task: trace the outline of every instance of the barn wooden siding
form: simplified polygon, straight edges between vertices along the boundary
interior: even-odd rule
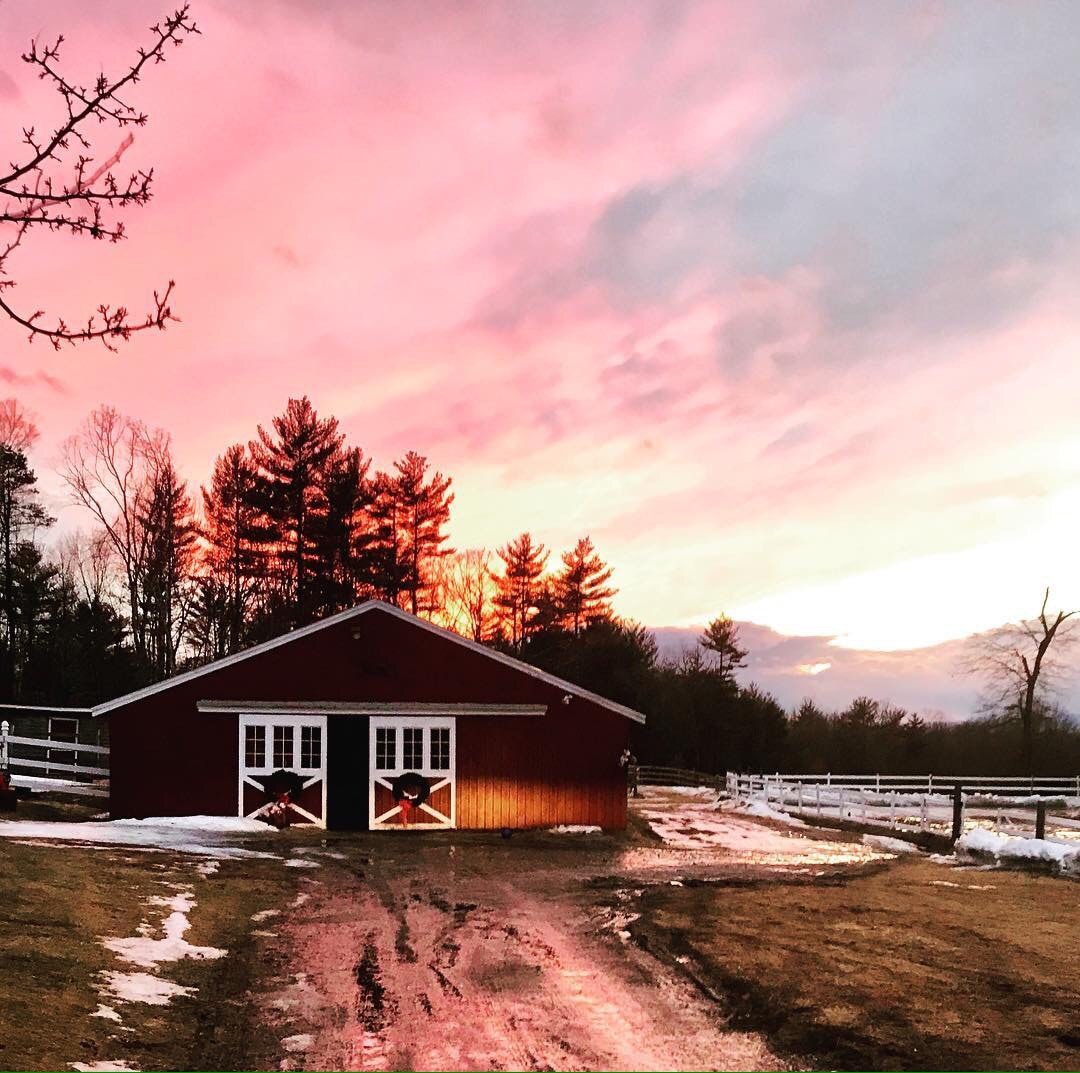
[[[111,813],[115,818],[157,815],[236,815],[238,788],[238,720],[235,715],[197,712],[200,699],[259,701],[337,701],[546,704],[546,716],[462,717],[457,722],[457,826],[464,828],[517,828],[579,822],[614,827],[626,825],[625,780],[617,759],[628,741],[629,723],[625,717],[578,696],[564,706],[564,690],[376,608],[363,614],[123,706],[107,714],[111,744]],[[368,773],[366,748],[355,748],[355,765],[334,749],[335,743],[364,739],[367,719],[345,715],[329,717],[327,741],[330,826],[358,826],[358,807],[367,797]],[[354,725],[346,732],[333,729],[344,719]],[[337,795],[344,787],[352,800],[342,804]]]
[[[560,824],[589,824],[613,829],[626,826],[626,779],[617,759],[625,746],[626,722],[594,734],[559,703],[545,717],[516,717],[497,719],[465,718],[457,720],[457,825],[462,828],[485,829],[545,827]]]

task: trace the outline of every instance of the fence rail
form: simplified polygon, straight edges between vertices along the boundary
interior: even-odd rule
[[[725,786],[726,776],[700,772],[695,770],[651,765],[637,765],[638,784],[643,785],[670,786],[684,786],[693,787],[702,786],[719,789]]]
[[[1019,834],[1034,831],[1039,838],[1049,829],[1051,838],[1080,843],[1080,819],[1067,814],[1047,816],[1048,810],[1065,813],[1067,806],[1080,806],[1080,777],[1021,779],[1014,778],[922,776],[914,777],[861,776],[745,775],[728,773],[725,784],[727,794],[738,801],[757,802],[782,811],[904,830],[952,831],[954,839],[965,826],[985,826]]]
[[[0,722],[0,770],[8,771],[13,785],[38,790],[107,798],[109,768],[103,765],[110,753],[107,746],[48,738],[35,738],[13,734],[11,724],[7,720]],[[80,763],[81,754],[86,754],[91,762]]]

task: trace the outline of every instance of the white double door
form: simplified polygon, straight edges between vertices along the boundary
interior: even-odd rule
[[[404,826],[426,828],[451,828],[455,826],[456,725],[454,717],[416,716],[372,716],[370,720],[369,755],[369,828],[374,829],[396,829]],[[402,803],[394,798],[395,780],[406,774],[416,774],[427,782],[427,797],[414,809],[403,809]]]

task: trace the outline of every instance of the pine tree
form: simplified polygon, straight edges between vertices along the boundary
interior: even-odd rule
[[[140,520],[147,539],[146,576],[142,590],[148,647],[147,655],[155,677],[162,678],[174,673],[179,649],[186,631],[186,621],[193,594],[193,576],[198,534],[192,502],[185,485],[179,478],[167,451],[159,460],[152,481],[146,513]]]
[[[611,603],[618,590],[609,585],[613,571],[600,558],[590,538],[586,536],[578,540],[574,548],[562,555],[563,569],[554,577],[552,591],[560,625],[576,634],[587,625],[612,618],[613,613]]]
[[[455,496],[449,490],[452,480],[437,471],[427,480],[429,464],[425,457],[410,450],[403,459],[394,463],[397,474],[395,483],[404,538],[403,557],[407,567],[407,586],[405,593],[411,614],[436,610],[432,599],[435,563],[451,553],[452,549],[444,546],[448,538],[445,528],[449,524],[450,508]]]
[[[369,581],[372,590],[377,597],[396,606],[401,606],[403,594],[408,592],[413,583],[408,560],[405,554],[404,513],[399,497],[397,482],[392,475],[379,471],[371,482],[368,512],[371,526],[372,539],[369,560],[370,564]]]
[[[37,528],[50,525],[53,520],[37,502],[36,477],[21,449],[0,444],[0,551],[3,557],[2,565],[0,605],[3,615],[3,629],[0,637],[3,647],[3,687],[8,697],[13,698],[17,695],[18,664],[22,656],[17,618],[17,591],[16,556],[27,535],[32,536]]]
[[[202,638],[198,646],[212,658],[238,651],[244,638],[245,621],[257,593],[262,575],[263,556],[259,552],[265,534],[257,504],[258,474],[255,465],[242,444],[229,446],[215,462],[210,487],[201,489],[205,522],[201,530],[206,546],[203,562],[205,576],[200,583],[199,615]],[[212,613],[221,617],[216,625],[204,620]]]
[[[525,532],[496,551],[503,564],[503,574],[497,580],[496,604],[499,608],[512,645],[518,648],[529,634],[546,589],[543,579],[549,554],[542,543],[534,543],[530,533]]]
[[[324,614],[344,609],[369,592],[372,563],[373,525],[368,510],[373,492],[373,484],[366,478],[370,463],[359,448],[348,448],[329,459],[325,480],[326,512],[320,523],[318,541],[322,549],[325,571],[321,581],[321,604]]]
[[[320,419],[307,397],[289,400],[284,414],[273,419],[271,433],[258,426],[258,438],[248,445],[259,474],[256,502],[268,528],[264,552],[272,564],[275,577],[292,625],[318,617],[317,592],[326,570],[325,549],[319,544],[320,526],[327,513],[326,474],[331,461],[341,449],[343,438],[335,418]]]
[[[715,654],[715,670],[724,681],[730,684],[735,685],[735,672],[746,665],[747,650],[740,647],[738,626],[727,616],[723,614],[711,621],[699,639],[699,646]]]

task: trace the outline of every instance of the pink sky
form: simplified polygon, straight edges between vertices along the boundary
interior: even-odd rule
[[[3,324],[2,386],[41,416],[35,462],[58,511],[61,490],[51,471],[61,442],[101,400],[171,431],[184,473],[197,486],[227,443],[248,438],[295,394],[306,393],[382,466],[412,447],[455,478],[454,544],[495,546],[525,528],[559,550],[587,531],[618,570],[620,610],[653,626],[699,624],[722,609],[789,634],[837,637],[845,647],[881,650],[935,644],[1031,611],[1048,582],[1064,603],[1080,601],[1080,454],[1077,271],[1080,248],[1078,82],[1073,53],[1080,13],[1073,5],[854,3],[320,3],[197,3],[202,32],[141,83],[138,99],[151,118],[123,163],[156,167],[156,198],[128,218],[129,241],[113,247],[45,236],[18,257],[16,300],[73,316],[107,297],[140,309],[153,287],[175,277],[181,325],[135,339],[114,356],[92,347],[56,354]],[[47,124],[56,107],[16,59],[32,35],[67,37],[66,63],[86,76],[122,61],[145,36],[146,2],[67,3],[6,5],[0,41],[0,113],[13,148],[24,123]],[[101,157],[119,141],[102,127]]]

